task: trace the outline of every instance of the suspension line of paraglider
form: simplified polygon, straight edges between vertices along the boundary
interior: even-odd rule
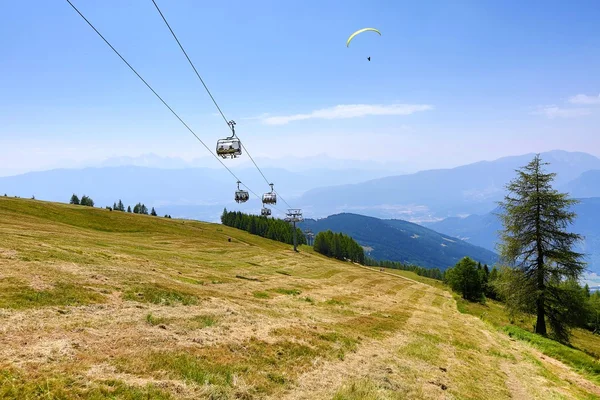
[[[113,51],[150,90],[162,103],[184,126],[216,159],[236,180],[256,197],[261,198],[252,189],[242,182],[235,174],[204,142],[194,131],[152,87],[137,71],[115,48],[95,27],[80,11],[70,0],[65,0],[98,35]],[[284,213],[277,208],[273,207],[280,212]]]
[[[230,122],[226,117],[213,96],[190,58],[173,30],[155,0],[151,0],[153,4],[181,50],[185,56],[196,75],[204,87],[214,104],[225,122],[235,135],[233,128],[230,124]],[[268,185],[271,185],[272,190],[290,209],[293,208],[289,204],[277,191],[272,188],[272,183],[268,180],[263,172],[250,154],[242,140],[241,146],[263,178]]]

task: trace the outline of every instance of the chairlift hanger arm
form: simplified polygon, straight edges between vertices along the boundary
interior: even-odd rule
[[[231,130],[232,134],[232,138],[236,137],[235,128],[236,122],[234,120],[230,120],[228,123],[229,126]]]

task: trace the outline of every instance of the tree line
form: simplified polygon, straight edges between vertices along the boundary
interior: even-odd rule
[[[409,271],[416,273],[417,275],[426,277],[438,280],[443,280],[444,274],[439,268],[426,268],[410,264],[405,264],[400,262],[384,260],[379,261],[371,258],[366,257],[364,264],[368,266],[371,266]]]
[[[326,231],[320,232],[315,236],[313,247],[315,251],[330,257],[342,260],[350,260],[364,265],[403,270],[413,272],[421,276],[439,280],[443,280],[444,274],[439,268],[426,268],[394,261],[384,260],[379,261],[365,256],[363,247],[359,244],[351,237],[342,233],[335,233],[330,230]]]
[[[465,258],[445,273],[445,281],[465,299],[473,301],[484,301],[486,297],[495,298],[503,302],[510,314],[526,314],[535,317],[534,331],[538,334],[551,337],[562,342],[568,342],[572,327],[583,327],[598,333],[600,328],[600,293],[591,294],[587,285],[583,287],[578,283],[586,267],[582,254],[574,250],[576,244],[583,238],[568,229],[576,217],[571,208],[577,201],[554,189],[552,185],[556,174],[546,172],[541,157],[537,154],[530,163],[517,171],[517,177],[507,185],[508,193],[500,204],[500,216],[503,226],[499,248],[502,262],[500,270],[493,269],[489,274],[477,268],[473,260]]]
[[[85,206],[94,207],[94,201],[89,196],[85,195],[82,196],[80,200],[76,194],[73,194],[69,202],[69,204],[77,205],[81,205]]]
[[[121,198],[118,202],[114,202],[112,207],[108,206],[105,208],[111,211],[116,211],[147,215],[156,216],[158,215],[154,207],[153,206],[149,212],[148,208],[142,203],[137,203],[132,209],[129,205],[126,210]],[[84,195],[80,198],[76,194],[72,194],[69,204],[76,205],[80,205],[94,207],[94,201],[88,196]],[[168,218],[172,218],[167,214],[163,217]]]
[[[293,244],[293,232],[289,223],[281,219],[269,218],[261,216],[247,214],[240,212],[227,211],[225,208],[221,217],[221,224],[243,230],[255,235],[289,244]],[[306,239],[302,231],[296,227],[297,244],[306,244]]]
[[[364,253],[364,249],[351,237],[342,233],[335,233],[330,230],[326,231],[320,232],[315,236],[313,247],[315,251],[327,256],[341,260],[348,260],[363,264],[365,258]]]

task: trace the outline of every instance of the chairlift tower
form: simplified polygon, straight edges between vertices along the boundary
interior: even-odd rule
[[[294,251],[298,252],[297,251],[297,241],[296,222],[300,222],[303,221],[303,218],[301,209],[288,209],[288,211],[286,215],[285,221],[292,223],[293,227],[293,237]]]

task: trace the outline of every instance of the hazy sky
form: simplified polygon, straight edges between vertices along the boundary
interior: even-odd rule
[[[326,154],[334,158],[399,161],[417,168],[445,167],[509,155],[558,149],[584,151],[600,156],[600,8],[597,1],[314,1],[157,1],[228,118],[236,120],[239,135],[253,156],[279,158],[289,155],[304,157]],[[64,1],[4,1],[0,38],[0,170],[22,170],[74,165],[108,157],[152,153],[189,159],[207,156],[207,152]],[[218,138],[228,135],[227,128],[149,0],[72,1],[213,149]],[[347,49],[344,41],[356,28],[377,27],[383,36],[370,32],[358,36]]]

